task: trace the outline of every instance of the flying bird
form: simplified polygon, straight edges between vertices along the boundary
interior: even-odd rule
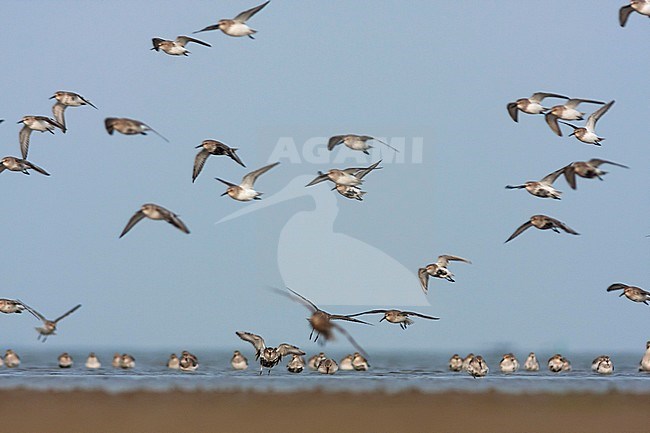
[[[540,114],[548,110],[541,105],[542,100],[549,97],[565,99],[570,99],[567,97],[559,94],[540,92],[536,92],[528,98],[521,98],[513,102],[507,103],[507,109],[509,114],[513,121],[518,122],[518,110],[528,114]]]
[[[52,107],[53,114],[56,120],[62,127],[64,134],[67,130],[65,122],[64,112],[67,107],[77,107],[79,106],[88,105],[96,109],[96,106],[82,96],[74,92],[62,91],[57,91],[48,99],[56,99],[57,102]]]
[[[105,119],[105,127],[110,136],[115,130],[125,135],[147,135],[147,131],[153,132],[167,142],[170,141],[152,128],[141,121],[127,118],[116,118],[110,117]]]
[[[51,175],[43,169],[30,162],[26,160],[14,157],[8,156],[0,159],[0,173],[6,169],[12,171],[22,172],[23,174],[30,175],[30,173],[26,170],[34,170],[46,176]]]
[[[586,99],[571,98],[564,104],[554,106],[550,110],[545,113],[545,119],[548,125],[555,134],[562,137],[562,133],[557,122],[558,119],[565,120],[583,120],[584,113],[580,112],[576,108],[579,104],[584,103],[600,104],[601,105],[605,104],[605,102]]]
[[[152,39],[153,48],[150,50],[160,51],[160,50],[169,55],[180,56],[178,55],[188,56],[190,53],[185,47],[187,43],[192,42],[208,47],[211,47],[211,45],[203,41],[186,36],[177,36],[174,41],[157,38]]]
[[[630,300],[634,302],[645,303],[643,304],[650,305],[646,302],[650,300],[650,292],[644,290],[640,288],[635,286],[631,286],[621,283],[614,283],[607,288],[607,292],[619,290],[623,290],[619,297],[625,296]]]
[[[595,127],[597,122],[611,107],[616,101],[612,100],[589,116],[584,127],[578,127],[566,122],[559,122],[573,128],[573,132],[569,136],[575,136],[578,140],[588,144],[591,144],[600,146],[601,141],[606,139],[598,136],[595,131]]]
[[[307,187],[329,180],[333,182],[337,185],[350,186],[357,186],[363,183],[363,177],[375,169],[382,169],[378,166],[382,160],[380,160],[368,167],[362,168],[357,167],[355,168],[347,168],[342,170],[338,169],[330,169],[327,173],[319,172],[318,176],[306,185]]]
[[[624,168],[630,168],[628,166],[605,160],[595,158],[585,162],[580,161],[572,163],[566,166],[563,170],[565,178],[570,187],[575,190],[576,188],[576,174],[581,177],[590,179],[593,178],[597,178],[602,181],[602,176],[608,173],[600,169],[599,166],[603,164],[609,164]]]
[[[275,162],[247,174],[243,177],[241,183],[238,185],[234,184],[219,178],[214,178],[217,180],[227,185],[228,187],[226,191],[221,196],[227,195],[236,200],[243,201],[260,200],[260,197],[263,193],[255,191],[253,188],[257,178],[279,164],[279,162]]]
[[[632,12],[636,12],[642,15],[649,16],[650,18],[650,0],[631,0],[629,5],[624,6],[619,9],[619,23],[621,27],[625,26],[629,17]]]
[[[63,319],[70,315],[80,308],[81,304],[77,305],[59,317],[54,320],[50,320],[46,319],[43,315],[34,309],[27,305],[23,304],[28,311],[43,322],[43,326],[35,328],[39,334],[37,338],[39,341],[42,336],[42,341],[45,342],[50,335],[56,335],[57,324]]]
[[[146,217],[153,220],[163,220],[167,222],[185,233],[189,234],[190,232],[186,226],[180,219],[178,215],[156,204],[150,203],[142,205],[140,209],[132,216],[118,238],[122,238],[127,233],[141,220]]]
[[[261,336],[247,332],[237,331],[236,334],[243,340],[252,344],[256,350],[255,357],[260,363],[260,376],[262,373],[264,368],[268,368],[268,374],[270,374],[271,369],[280,363],[283,357],[289,355],[305,355],[305,352],[301,351],[298,347],[289,344],[283,343],[276,347],[267,347],[264,340]]]
[[[58,128],[65,133],[65,127],[55,120],[45,116],[30,116],[24,116],[20,121],[16,122],[24,124],[19,133],[19,142],[23,159],[26,159],[29,150],[30,138],[32,131],[47,132],[54,134],[55,128]]]
[[[518,227],[515,231],[505,242],[506,243],[518,236],[530,227],[534,227],[541,230],[547,230],[549,229],[557,233],[560,233],[559,229],[574,235],[578,235],[580,234],[558,220],[545,215],[532,215],[530,220]]]
[[[194,34],[201,32],[215,30],[220,30],[228,36],[238,37],[247,36],[252,39],[254,39],[253,34],[257,33],[257,31],[249,27],[246,23],[249,19],[266,6],[270,0],[260,5],[240,13],[234,19],[220,19],[217,24],[208,26],[200,30],[193,32]]]
[[[507,185],[505,189],[524,189],[532,195],[543,198],[561,199],[561,191],[556,190],[552,185],[559,176],[564,172],[565,168],[564,167],[547,175],[539,181],[528,181],[520,185]]]
[[[193,170],[192,181],[193,183],[202,170],[207,159],[210,155],[223,156],[227,156],[239,164],[243,167],[247,167],[240,159],[236,153],[237,148],[232,148],[219,141],[209,139],[204,141],[199,145],[194,148],[202,148],[196,155]]]
[[[309,338],[311,340],[315,331],[316,335],[313,341],[318,341],[319,337],[323,337],[321,343],[323,344],[329,340],[334,340],[333,329],[335,329],[346,337],[348,340],[359,352],[366,353],[346,330],[338,324],[333,322],[335,320],[340,320],[370,325],[369,323],[353,318],[349,315],[345,315],[331,314],[319,308],[312,302],[298,293],[288,288],[287,289],[290,293],[275,289],[274,291],[295,301],[303,305],[313,314],[307,319],[312,329]]]
[[[341,135],[333,136],[329,138],[327,147],[329,151],[333,150],[335,146],[342,143],[351,149],[361,151],[365,154],[369,155],[368,149],[373,148],[366,142],[373,140],[385,145],[396,152],[400,152],[398,150],[386,143],[380,140],[370,136],[364,136],[352,134],[345,135]]]
[[[385,320],[391,323],[398,324],[404,330],[415,322],[408,317],[413,316],[431,320],[439,320],[439,318],[422,314],[416,312],[396,310],[397,309],[377,309],[349,315],[346,317],[355,317],[368,314],[383,314],[383,316],[380,320],[380,322]]]
[[[458,256],[448,255],[439,255],[436,263],[429,264],[422,268],[418,268],[418,275],[423,292],[426,294],[428,293],[428,281],[430,277],[445,279],[451,282],[455,282],[454,275],[447,268],[450,261],[460,261],[466,263],[471,264],[471,261]]]

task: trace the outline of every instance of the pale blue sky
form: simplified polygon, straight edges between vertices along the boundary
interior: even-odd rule
[[[458,282],[430,281],[429,305],[416,309],[443,319],[435,323],[419,321],[406,332],[382,322],[375,327],[345,326],[366,349],[397,348],[481,352],[496,346],[519,350],[641,350],[650,336],[646,331],[650,309],[604,292],[609,283],[623,282],[648,288],[649,228],[643,217],[648,215],[648,88],[640,77],[650,69],[650,59],[637,45],[650,34],[650,20],[634,13],[623,30],[616,19],[623,1],[327,2],[274,0],[250,21],[257,40],[209,32],[195,35],[213,47],[190,45],[190,57],[174,57],[150,51],[151,38],[185,35],[256,5],[255,1],[169,2],[4,1],[0,30],[5,46],[0,134],[3,155],[19,156],[17,121],[25,114],[51,115],[52,93],[66,89],[83,95],[98,106],[67,109],[67,134],[32,134],[29,159],[52,173],[51,177],[5,172],[0,175],[5,206],[0,214],[3,236],[0,297],[20,298],[52,318],[79,302],[84,307],[60,324],[60,335],[47,340],[48,347],[242,348],[234,330],[256,331],[272,342],[289,341],[311,352],[320,348],[307,340],[306,310],[267,289],[284,286],[277,257],[281,230],[297,212],[315,211],[315,200],[306,194],[219,225],[215,222],[249,205],[218,196],[225,190],[213,177],[237,181],[248,171],[228,159],[211,157],[194,185],[190,180],[195,148],[203,139],[214,138],[240,149],[238,154],[250,170],[263,166],[288,136],[294,140],[300,158],[283,158],[280,165],[260,178],[258,188],[268,199],[297,177],[338,166],[358,165],[357,155],[343,147],[330,156],[346,162],[318,164],[303,156],[304,145],[315,138],[351,132],[406,142],[404,163],[390,163],[367,177],[365,202],[352,202],[332,193],[339,209],[332,230],[380,250],[414,272],[444,252],[468,257],[474,264],[451,264]],[[519,125],[508,118],[506,103],[538,91],[617,102],[598,123],[598,134],[607,138],[600,149],[553,135],[541,116],[520,115]],[[561,178],[556,185],[565,194],[562,201],[543,200],[503,186],[538,179],[570,162],[598,157],[631,166],[630,170],[609,166],[604,181],[579,179],[575,192]],[[385,269],[363,256],[349,266],[368,279],[367,287],[332,287],[341,300],[325,309],[348,314],[369,307],[407,307],[421,293],[417,283],[393,288],[404,293],[405,304],[345,306],[360,290],[370,293]],[[192,233],[187,236],[164,223],[144,220],[122,239],[117,237],[134,211],[145,202],[155,202],[180,214]],[[38,348],[33,317],[0,316],[3,346]],[[581,233],[581,237],[531,230],[504,246],[503,241],[532,214],[553,215]],[[108,136],[103,127],[104,117],[131,117],[145,122],[171,140],[168,144],[156,136]],[[422,142],[422,159],[412,163],[413,140]],[[319,301],[312,287],[292,287]],[[332,343],[338,350],[348,347],[343,340]]]

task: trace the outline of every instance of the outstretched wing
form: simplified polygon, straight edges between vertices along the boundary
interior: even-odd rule
[[[211,45],[203,41],[193,38],[186,36],[178,36],[175,41],[178,45],[180,45],[184,47],[188,42],[192,42],[209,47],[211,47]]]
[[[441,255],[439,256],[438,257],[437,264],[441,266],[445,267],[448,265],[449,261],[459,261],[471,264],[471,261],[467,259],[458,256],[448,255]]]
[[[73,313],[81,307],[81,304],[79,304],[77,305],[62,315],[53,321],[54,323],[58,323],[61,320]]]
[[[565,178],[570,187],[575,190],[576,188],[576,179],[575,170],[572,164],[570,164],[563,169]]]
[[[601,165],[602,164],[608,164],[618,166],[624,168],[628,168],[630,167],[624,165],[606,160],[604,160],[595,158],[589,160],[588,163],[589,164],[595,167],[597,167]]]
[[[260,353],[266,346],[263,338],[258,335],[254,334],[248,332],[236,331],[236,335],[240,336],[239,338],[252,344],[256,350],[257,353]]]
[[[253,188],[255,182],[257,178],[279,164],[279,161],[274,163],[270,164],[249,173],[244,176],[242,180],[241,187],[247,189]]]
[[[407,311],[402,311],[402,313],[408,316],[415,316],[426,319],[433,320],[438,320],[441,318],[426,315],[415,312]]]
[[[561,129],[559,128],[558,121],[557,122],[558,117],[553,114],[550,111],[545,114],[545,120],[548,125],[555,134],[561,137],[562,135]]]
[[[198,152],[195,158],[193,169],[192,182],[194,183],[196,179],[200,173],[207,159],[210,155],[210,152],[205,149]]]
[[[376,169],[380,169],[383,167],[378,167],[378,165],[383,161],[381,160],[380,160],[366,168],[361,169],[357,171],[354,175],[357,179],[361,179],[365,176],[372,171]]]
[[[529,228],[532,227],[532,223],[528,220],[527,222],[523,224],[514,231],[514,233],[503,243],[506,243],[510,241],[521,234],[523,232]]]
[[[144,212],[143,214],[142,210],[138,210],[130,219],[120,235],[119,238],[123,237],[126,233],[127,233],[141,220],[145,217]]]
[[[630,14],[634,11],[634,10],[631,5],[626,5],[628,6],[624,6],[619,9],[619,23],[621,27],[625,26]]]
[[[605,102],[587,99],[571,98],[564,104],[567,108],[571,108],[574,109],[581,103],[587,103],[598,104],[602,105],[606,103]]]
[[[323,181],[328,180],[328,174],[320,172],[319,171],[319,175],[305,186],[307,187],[323,182]]]
[[[341,320],[353,322],[370,325],[373,326],[373,325],[367,322],[356,319],[348,315],[344,315],[330,314],[329,317],[330,320]]]
[[[306,306],[312,313],[320,310],[315,304],[308,299],[298,293],[287,287],[287,288],[295,297],[283,291],[277,289],[273,289],[278,293],[288,297],[291,299],[296,301]]]
[[[66,130],[65,122],[64,113],[66,106],[58,102],[57,102],[53,105],[52,110],[53,114],[55,118],[56,122],[62,126],[62,130],[65,134]]]
[[[31,129],[24,125],[19,132],[19,139],[21,150],[21,152],[23,159],[26,159],[27,157],[30,141]]]
[[[305,355],[305,352],[304,352],[297,347],[286,343],[281,343],[277,348],[278,353],[283,357],[287,355],[288,354],[297,355],[301,355],[299,356]]]
[[[528,99],[532,102],[540,103],[542,100],[548,97],[551,97],[565,99],[569,99],[568,97],[561,95],[553,93],[537,92],[536,92],[529,98]]]
[[[46,322],[47,320],[43,315],[31,307],[19,300],[16,300],[19,302],[24,306],[26,310],[32,314],[35,317],[43,322]]]
[[[594,131],[596,123],[611,107],[615,101],[613,100],[608,103],[590,115],[585,126],[589,131]]]
[[[517,104],[516,102],[512,102],[507,104],[507,109],[509,114],[513,121],[518,122],[518,109]]]
[[[615,283],[611,285],[607,288],[607,290],[608,292],[618,290],[623,290],[630,286],[627,285],[622,283]]]
[[[345,315],[348,317],[356,317],[361,315],[372,314],[383,314],[390,310],[375,309],[377,310],[371,310],[353,314]]]
[[[50,174],[42,168],[28,161],[24,160],[24,163],[30,168],[44,175],[49,176],[50,176]]]
[[[350,342],[364,357],[368,357],[367,353],[365,351],[354,339],[344,328],[339,325],[335,323],[331,323],[331,325],[346,337]]]
[[[266,6],[270,1],[271,0],[269,0],[264,3],[258,6],[254,7],[239,14],[232,20],[239,23],[244,23],[254,15]]]
[[[579,235],[579,233],[575,231],[568,226],[562,222],[556,219],[551,217],[547,217],[548,219],[552,221],[555,226],[570,234]]]
[[[343,142],[345,135],[336,135],[338,136],[333,136],[329,138],[327,148],[330,152],[337,145]]]
[[[426,296],[427,292],[428,294],[428,285],[429,275],[426,268],[419,268],[418,271],[418,276],[420,281],[421,287]]]
[[[540,182],[545,184],[552,185],[559,175],[563,173],[564,169],[564,167],[563,167],[547,175],[543,178],[542,178]]]
[[[166,212],[164,212],[164,219],[175,227],[187,234],[191,233],[190,232],[186,225],[183,222],[176,214],[170,211],[166,210]]]

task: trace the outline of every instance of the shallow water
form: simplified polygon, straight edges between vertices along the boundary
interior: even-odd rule
[[[370,360],[371,370],[364,372],[339,371],[334,375],[323,375],[308,369],[299,374],[291,374],[285,369],[286,361],[274,368],[270,375],[258,376],[259,367],[253,360],[254,356],[251,351],[243,352],[250,362],[249,370],[233,371],[229,363],[231,352],[217,352],[197,353],[201,367],[195,372],[183,372],[166,369],[165,364],[170,352],[131,353],[136,357],[136,367],[131,370],[113,369],[110,364],[113,352],[97,353],[104,366],[97,370],[88,370],[83,366],[88,352],[71,352],[76,364],[70,369],[60,369],[57,364],[58,352],[19,353],[22,362],[19,368],[0,367],[0,389],[23,388],[37,390],[101,390],[109,392],[182,390],[189,391],[275,391],[282,392],[315,390],[356,392],[377,391],[396,392],[410,390],[432,393],[452,391],[525,393],[546,392],[592,392],[601,393],[613,391],[636,393],[650,393],[650,374],[636,371],[642,354],[611,355],[615,369],[614,374],[606,376],[593,373],[590,368],[592,359],[597,355],[564,354],[572,363],[573,371],[561,373],[551,373],[546,367],[546,361],[552,354],[538,354],[541,366],[541,372],[519,371],[513,374],[499,373],[500,354],[483,355],[491,370],[486,378],[474,379],[466,373],[454,373],[447,370],[448,354],[409,353],[405,354],[374,354]],[[346,354],[331,353],[337,361]],[[517,354],[522,365],[527,354]]]

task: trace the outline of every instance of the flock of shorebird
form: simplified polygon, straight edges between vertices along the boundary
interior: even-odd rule
[[[439,318],[411,311],[392,309],[376,309],[353,314],[332,314],[322,310],[309,300],[292,289],[274,291],[305,306],[311,314],[308,320],[312,330],[309,338],[323,343],[333,338],[334,331],[344,335],[357,351],[338,362],[321,354],[311,359],[307,365],[328,375],[340,370],[364,370],[368,368],[365,351],[337,321],[370,324],[355,317],[381,313],[381,320],[398,325],[404,330],[413,323],[413,317],[430,320]],[[592,99],[572,98],[556,93],[539,92],[507,104],[507,110],[513,121],[519,122],[519,112],[532,115],[543,114],[552,132],[561,137],[563,133],[560,124],[572,128],[570,135],[584,143],[599,146],[604,139],[595,132],[596,124],[612,107],[615,101],[605,102]],[[6,170],[30,174],[31,170],[49,177],[49,172],[27,160],[32,131],[54,133],[57,128],[64,134],[67,130],[65,112],[68,107],[88,106],[99,109],[86,98],[74,92],[58,91],[50,98],[55,100],[52,111],[54,117],[26,115],[18,123],[23,125],[18,134],[22,158],[7,156],[0,160],[0,172]],[[599,168],[604,164],[627,168],[624,164],[594,158],[587,161],[573,162],[547,175],[538,181],[530,181],[517,185],[506,185],[507,189],[524,189],[534,197],[561,199],[561,192],[552,186],[562,174],[572,189],[576,190],[576,175],[585,179],[601,178],[607,173]],[[287,367],[292,372],[303,371],[305,353],[296,346],[284,343],[274,347],[267,347],[264,338],[253,333],[238,331],[237,336],[254,347],[261,374],[264,368],[270,369],[279,364],[283,357],[293,355]],[[334,168],[318,174],[306,187],[327,181],[332,182],[336,191],[345,198],[361,201],[366,192],[361,189],[365,176],[380,168],[380,160],[367,167]],[[259,200],[262,193],[253,189],[258,178],[280,164],[276,161],[245,174],[238,184],[219,178],[214,178],[228,187],[223,194],[242,202]],[[194,33],[219,30],[230,37],[252,37],[257,32],[245,23],[269,4],[267,2],[242,12],[232,19],[223,19]],[[157,204],[145,203],[131,217],[118,237],[122,237],[144,218],[165,221],[186,234],[191,232],[177,214]],[[207,139],[195,148],[200,149],[193,160],[192,183],[196,181],[210,156],[226,156],[242,167],[247,167],[233,148],[217,140]],[[18,300],[0,299],[0,312],[9,314],[27,311],[44,324],[37,328],[39,339],[45,340],[56,331],[58,322],[79,309],[81,305],[76,306],[54,320],[49,320],[33,308]],[[458,261],[471,264],[470,260],[458,256],[443,254],[436,261],[418,269],[421,288],[426,295],[431,277],[454,282],[454,275],[448,270],[449,262]],[[142,121],[127,118],[107,117],[104,121],[105,130],[111,135],[116,131],[125,135],[146,135],[151,132],[168,142],[164,136]],[[367,155],[373,141],[399,152],[387,143],[368,135],[344,134],[331,136],[326,147],[331,151],[341,144]],[[514,231],[505,242],[509,242],[531,227],[578,235],[576,231],[557,219],[541,214],[532,216]],[[185,46],[190,43],[211,47],[209,43],[187,36],[179,36],[174,40],[152,38],[153,50],[176,56],[186,56],[190,53]],[[489,369],[481,356],[468,355],[464,360],[455,354],[448,364],[452,371],[464,370],[476,377],[484,376]],[[638,287],[615,282],[606,291],[622,290],[621,295],[633,301],[648,304],[650,293]],[[650,16],[650,1],[633,0],[619,10],[620,25],[624,26],[632,12]],[[183,350],[180,358],[173,353],[167,366],[185,371],[197,370],[199,363],[195,355]],[[512,372],[518,369],[519,363],[513,354],[505,354],[500,364],[502,372]],[[127,354],[116,354],[112,363],[114,367],[133,368],[136,359]],[[559,354],[549,360],[550,371],[565,371],[571,364]],[[602,105],[588,117],[583,127],[567,122],[584,120],[585,113],[578,111],[579,104]],[[610,358],[603,356],[594,360],[594,370],[603,373],[611,372],[613,368]],[[247,368],[247,359],[237,350],[232,359],[233,369]],[[540,368],[535,356],[532,352],[524,364],[530,372]],[[59,365],[64,368],[72,366],[73,361],[68,353],[59,356]],[[85,363],[88,368],[98,368],[101,364],[92,352]],[[541,104],[547,98],[563,99],[564,103],[547,108]],[[4,361],[9,367],[16,364],[17,355],[9,350]],[[645,353],[642,370],[650,370],[650,352]]]

